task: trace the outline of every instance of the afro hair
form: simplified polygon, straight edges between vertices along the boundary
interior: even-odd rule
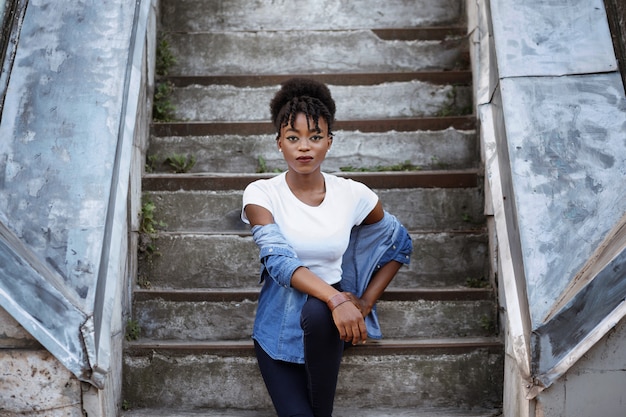
[[[282,84],[281,88],[275,95],[270,103],[270,107],[272,122],[275,127],[277,132],[284,126],[293,124],[298,113],[304,113],[307,117],[312,119],[315,124],[316,129],[319,130],[318,122],[320,117],[323,117],[328,124],[329,134],[331,134],[336,108],[335,103],[332,97],[329,89],[325,84],[311,79],[303,78],[292,78]]]

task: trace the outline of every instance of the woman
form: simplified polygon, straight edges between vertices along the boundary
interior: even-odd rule
[[[332,412],[339,367],[345,344],[364,344],[368,336],[379,337],[374,305],[403,263],[408,263],[411,247],[409,235],[396,219],[384,211],[375,193],[363,184],[321,172],[321,165],[332,145],[335,104],[328,87],[310,79],[294,78],[283,84],[270,103],[272,121],[276,129],[278,151],[283,153],[289,170],[272,178],[253,182],[244,190],[242,220],[251,225],[254,238],[260,249],[262,287],[253,332],[253,336],[259,367],[278,416],[329,417]],[[346,281],[345,272],[349,271],[350,279]],[[367,248],[358,247],[361,241]]]

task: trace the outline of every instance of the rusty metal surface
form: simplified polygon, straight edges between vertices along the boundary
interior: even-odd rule
[[[371,173],[365,172],[339,173],[340,176],[354,179],[365,184],[374,189],[413,188],[465,188],[476,187],[479,183],[480,177],[477,170],[460,170],[456,171],[440,171],[390,172]],[[143,191],[214,190],[242,190],[250,183],[258,179],[267,178],[277,174],[253,174],[231,175],[196,174],[148,174],[143,177]]]
[[[330,85],[370,85],[388,82],[403,82],[416,80],[439,84],[469,85],[472,81],[472,75],[470,70],[452,70],[448,71],[389,72],[373,73],[294,74],[258,75],[250,74],[244,75],[184,76],[172,76],[164,78],[169,81],[177,87],[182,87],[192,85],[231,85],[239,87],[257,87],[271,85],[278,85],[293,77],[302,77],[314,79]]]
[[[451,116],[445,117],[401,118],[393,119],[336,121],[334,130],[358,130],[362,132],[384,132],[392,130],[398,131],[441,130],[451,127],[462,130],[470,130],[475,128],[475,116]],[[158,122],[153,124],[152,133],[158,136],[200,136],[234,134],[244,135],[267,134],[275,133],[273,126],[268,122],[173,122]]]

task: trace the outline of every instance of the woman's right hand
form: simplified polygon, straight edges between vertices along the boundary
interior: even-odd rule
[[[344,302],[332,310],[332,316],[335,324],[339,332],[340,339],[346,342],[349,342],[355,345],[359,343],[365,343],[367,336],[367,330],[361,311],[351,302]]]

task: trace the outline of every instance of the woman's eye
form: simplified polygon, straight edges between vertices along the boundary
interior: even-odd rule
[[[294,136],[290,136],[286,137],[286,140],[292,142],[294,142],[298,140],[298,137]]]
[[[322,140],[324,138],[321,136],[317,135],[312,137],[309,139],[315,142]]]

